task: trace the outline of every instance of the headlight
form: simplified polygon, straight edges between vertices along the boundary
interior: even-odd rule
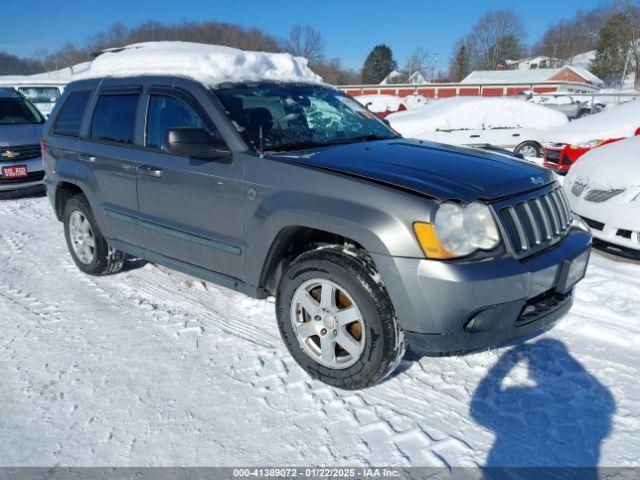
[[[572,149],[578,149],[593,148],[599,146],[604,140],[593,139],[588,141],[576,143],[577,144],[571,144],[570,147]]]
[[[429,258],[443,259],[467,256],[477,250],[489,250],[494,248],[499,244],[500,239],[497,227],[490,209],[485,204],[474,202],[464,207],[451,203],[445,203],[440,206],[436,214],[434,224],[419,222],[414,223],[414,230],[424,254]]]
[[[571,191],[574,196],[579,197],[587,186],[586,184],[577,181],[575,182],[574,182],[571,188]]]

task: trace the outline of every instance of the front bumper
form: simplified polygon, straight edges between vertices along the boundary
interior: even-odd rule
[[[564,239],[549,249],[521,260],[510,257],[482,262],[466,263],[445,262],[374,255],[374,259],[386,286],[412,350],[424,353],[436,353],[471,350],[489,347],[552,325],[570,308],[572,300],[571,292],[558,291],[569,261],[590,250],[591,236],[584,229],[574,226]],[[475,326],[471,326],[471,319],[480,318]]]
[[[405,332],[405,340],[412,351],[419,354],[428,355],[443,353],[453,353],[483,349],[499,345],[513,339],[543,331],[550,328],[568,312],[573,302],[573,296],[571,292],[563,295],[557,294],[541,295],[540,300],[536,299],[526,303],[533,308],[533,314],[523,314],[523,304],[519,301],[514,301],[509,304],[493,307],[493,311],[496,312],[494,327],[486,331],[472,332],[461,332],[442,335],[425,334],[414,332]],[[535,311],[536,305],[540,311]]]

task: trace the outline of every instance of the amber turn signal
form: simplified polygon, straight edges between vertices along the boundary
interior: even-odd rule
[[[431,259],[448,259],[453,258],[456,256],[443,247],[438,239],[435,231],[435,227],[433,224],[421,222],[415,222],[413,225],[414,232],[418,240],[418,242],[425,256]]]

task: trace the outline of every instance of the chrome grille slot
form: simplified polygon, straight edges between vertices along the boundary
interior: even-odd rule
[[[525,198],[516,198],[515,200],[502,202],[497,208],[498,215],[507,238],[514,252],[518,258],[526,256],[556,243],[567,233],[572,221],[572,214],[567,200],[562,189],[557,186],[542,193],[537,192],[529,195]]]

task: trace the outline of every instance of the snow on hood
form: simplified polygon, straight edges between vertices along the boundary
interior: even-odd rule
[[[569,171],[566,178],[567,185],[577,182],[585,184],[591,188],[606,189],[611,189],[640,187],[640,137],[636,136],[630,138],[602,146],[591,150],[579,158]]]
[[[387,117],[393,128],[405,136],[411,137],[418,136],[424,132],[443,130],[497,128],[520,128],[545,129],[564,126],[568,121],[563,113],[541,106],[520,100],[497,98],[458,98],[447,99],[435,101],[415,109],[392,114]]]
[[[285,53],[273,53],[244,51],[229,47],[186,42],[149,42],[130,45],[121,49],[117,48],[106,51],[93,60],[89,69],[75,76],[75,80],[100,77],[120,77],[138,75],[178,75],[192,78],[206,85],[212,86],[227,82],[260,81],[278,81],[289,82],[322,83],[322,79],[308,68],[306,59]]]
[[[640,100],[635,100],[623,104],[617,107],[610,109],[573,121],[565,126],[554,131],[548,138],[550,142],[564,143],[571,144],[593,140],[603,140],[620,138],[633,136],[640,125]]]

